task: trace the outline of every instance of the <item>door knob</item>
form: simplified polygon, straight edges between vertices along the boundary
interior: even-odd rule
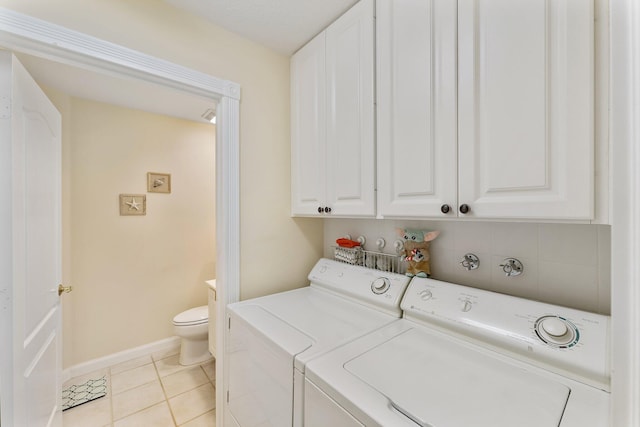
[[[61,284],[59,284],[58,289],[58,294],[59,296],[63,294],[61,293],[68,293],[72,291],[72,286],[66,286],[66,287]]]

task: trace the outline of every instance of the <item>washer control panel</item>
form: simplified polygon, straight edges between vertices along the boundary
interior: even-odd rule
[[[519,357],[586,382],[607,390],[610,383],[609,338],[610,318],[606,316],[459,285],[431,279],[413,278],[401,303],[405,318],[430,326],[452,331],[457,335],[475,342],[504,350]]]
[[[551,346],[562,348],[569,348],[578,344],[580,336],[579,329],[570,321],[560,316],[554,315],[547,315],[538,319],[535,324],[535,331],[538,337],[545,343]]]
[[[410,278],[401,274],[386,272],[360,266],[352,265],[328,259],[320,259],[316,264],[308,276],[312,287],[320,288],[342,296],[376,308],[397,316],[401,317],[400,302],[408,286]]]

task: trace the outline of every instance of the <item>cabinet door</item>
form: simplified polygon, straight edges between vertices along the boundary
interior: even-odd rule
[[[362,0],[326,29],[326,37],[328,106],[327,113],[327,204],[332,208],[332,215],[375,216],[375,190],[374,79],[374,11],[373,0]]]
[[[318,208],[326,204],[326,184],[325,155],[326,131],[325,33],[321,33],[291,57],[291,175],[291,191],[292,195],[291,206],[292,215],[318,215]]]
[[[471,210],[467,216],[514,218],[549,218],[588,219],[593,217],[594,159],[594,22],[593,2],[586,0],[549,1],[545,0],[459,0],[459,203],[468,204]]]
[[[457,178],[456,121],[456,39],[457,16],[456,2],[448,0],[378,0],[376,13],[378,101],[377,107],[378,179],[378,214],[382,216],[439,217],[456,215]]]

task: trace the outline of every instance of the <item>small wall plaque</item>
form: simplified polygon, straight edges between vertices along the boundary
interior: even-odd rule
[[[148,192],[161,193],[171,193],[171,175],[169,174],[149,172],[147,174],[148,188]]]
[[[146,195],[130,194],[119,194],[120,208],[120,215],[146,215]]]

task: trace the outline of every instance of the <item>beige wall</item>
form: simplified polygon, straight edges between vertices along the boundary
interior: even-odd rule
[[[243,299],[301,286],[310,268],[322,253],[323,223],[319,220],[290,218],[289,131],[289,58],[176,9],[159,0],[82,0],[0,0],[1,6],[76,30],[225,79],[240,83],[242,90],[240,115],[241,257],[241,295]],[[151,334],[129,344],[138,345],[160,338]],[[90,354],[74,354],[74,362],[86,361]],[[83,308],[79,301],[74,301],[74,312],[80,313]],[[71,276],[75,276],[75,269],[93,268],[73,264]],[[116,312],[117,306],[105,310]],[[94,355],[105,355],[106,349]],[[75,343],[84,338],[74,337]],[[102,324],[103,329],[113,328]]]
[[[174,335],[170,319],[182,310],[207,303],[205,280],[215,277],[215,130],[212,126],[64,96],[49,89],[49,96],[62,112],[66,133],[63,143],[64,178],[64,245],[65,273],[75,290],[64,298],[64,365],[69,366]],[[121,193],[146,194],[147,214],[143,216],[119,216],[118,197]],[[147,193],[146,175],[149,171],[171,173],[172,189],[170,194]]]

